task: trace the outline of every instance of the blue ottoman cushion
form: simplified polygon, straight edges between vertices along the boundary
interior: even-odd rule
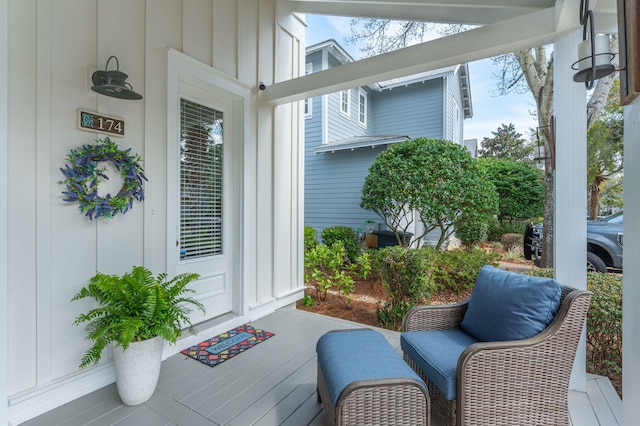
[[[556,314],[560,303],[562,291],[562,285],[554,279],[529,276],[507,271],[489,266],[484,266],[478,276],[464,317],[461,323],[461,328],[482,342],[517,340],[530,338],[542,332],[552,321]]]
[[[470,345],[477,342],[475,338],[460,329],[424,331],[403,332],[401,336],[401,347],[403,351],[433,383],[448,400],[456,400],[456,372],[458,359],[462,352]]]
[[[426,387],[421,379],[404,361],[388,342],[384,336],[377,331],[366,329],[358,330],[336,331],[325,334],[318,341],[316,347],[318,359],[332,404],[336,407],[341,393],[352,382],[393,378],[404,378],[413,379],[421,384],[426,392]]]

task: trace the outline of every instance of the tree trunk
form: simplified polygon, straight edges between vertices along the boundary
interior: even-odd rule
[[[544,226],[542,240],[542,255],[539,266],[546,268],[553,267],[554,197],[555,142],[553,132],[553,104],[554,82],[553,78],[554,68],[553,52],[547,60],[544,48],[537,48],[534,53],[533,49],[515,52],[515,56],[518,61],[536,102],[539,129],[542,134],[546,153],[544,182],[545,186],[544,215]]]
[[[589,219],[593,220],[597,219],[598,214],[599,210],[599,185],[595,184],[590,185],[589,213]]]
[[[554,180],[555,172],[552,166],[552,159],[548,157],[545,161],[545,170],[544,179],[545,191],[544,214],[544,225],[542,239],[542,254],[539,266],[545,268],[553,268],[554,236]]]
[[[601,169],[595,173],[593,181],[589,186],[589,218],[592,220],[596,220],[599,213],[599,203],[600,187],[608,178]]]

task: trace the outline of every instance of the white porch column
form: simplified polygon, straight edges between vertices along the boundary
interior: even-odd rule
[[[624,126],[624,208],[625,212],[624,233],[624,247],[623,312],[623,414],[624,424],[631,424],[640,418],[640,352],[640,273],[640,96],[632,104],[625,107]]]
[[[8,421],[8,316],[8,308],[7,304],[8,292],[7,272],[8,246],[7,226],[8,196],[7,158],[8,154],[8,41],[8,0],[0,0],[0,95],[0,133],[0,425],[6,425]]]
[[[555,218],[554,253],[555,276],[561,283],[581,289],[586,289],[586,225],[587,201],[586,166],[587,162],[586,125],[586,93],[585,86],[574,82],[571,64],[577,60],[578,45],[582,40],[582,28],[569,33],[561,35],[556,41],[554,57],[555,62],[554,75],[554,98],[556,122],[556,150],[555,201],[554,214]],[[586,383],[586,331],[584,331],[577,353],[570,384],[571,389],[585,391]]]

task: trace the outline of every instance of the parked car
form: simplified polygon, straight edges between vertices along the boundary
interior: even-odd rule
[[[623,211],[619,212],[597,220],[591,220],[587,221],[587,270],[597,272],[606,272],[610,269],[614,269],[621,270],[623,258]],[[537,225],[528,225],[525,231],[524,242],[524,252],[525,258],[529,260],[540,258],[542,250],[542,235],[543,227],[541,223]]]

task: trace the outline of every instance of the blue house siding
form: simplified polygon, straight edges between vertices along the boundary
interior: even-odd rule
[[[387,146],[379,146],[374,148],[366,148],[328,153],[313,154],[313,148],[306,147],[307,160],[305,164],[305,225],[313,227],[320,233],[324,228],[332,226],[348,226],[354,229],[363,228],[366,220],[381,221],[374,213],[360,208],[361,190],[369,169],[377,154],[385,150]]]
[[[318,51],[313,53],[306,55],[305,63],[313,62],[313,72],[316,72],[322,69],[322,51]]]
[[[359,124],[358,119],[358,105],[357,103],[358,89],[350,89],[351,96],[350,99],[350,113],[348,117],[340,111],[340,93],[333,93],[328,96],[327,108],[328,110],[328,121],[330,125],[328,129],[328,136],[327,141],[329,142],[353,136],[369,136],[375,134],[369,125],[366,128]],[[369,112],[367,122],[370,123],[376,119],[371,120],[371,116]],[[370,99],[368,104],[371,105]]]
[[[370,107],[374,134],[385,134],[406,135],[413,139],[418,137],[443,138],[443,119],[444,115],[443,90],[443,80],[440,78],[406,86],[397,87],[379,92],[371,92],[370,97]]]
[[[316,97],[309,100],[312,104],[311,109],[312,113],[310,117],[305,119],[305,140],[310,141],[322,141],[322,97]],[[310,147],[305,142],[305,150],[308,150]],[[313,149],[310,153],[313,154]]]

